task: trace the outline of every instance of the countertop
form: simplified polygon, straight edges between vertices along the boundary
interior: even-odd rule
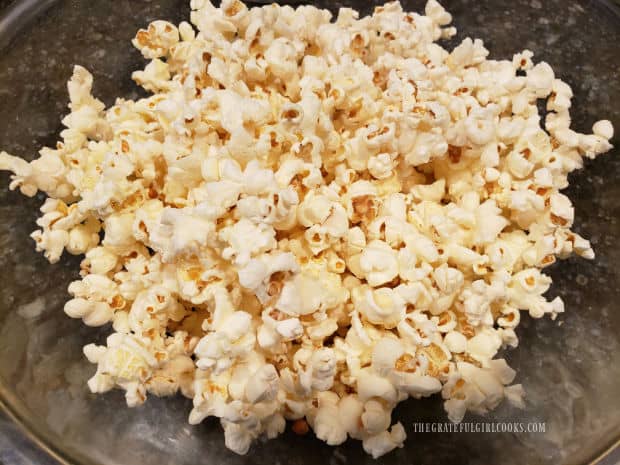
[[[58,465],[57,462],[49,457],[27,438],[15,424],[8,418],[4,414],[0,413],[0,465]],[[600,465],[620,465],[620,449],[617,449],[599,462]],[[0,0],[0,12],[10,4],[13,0]]]

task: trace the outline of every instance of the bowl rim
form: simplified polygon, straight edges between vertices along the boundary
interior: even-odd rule
[[[76,450],[73,457],[68,454],[66,449],[62,449],[56,446],[57,441],[53,441],[53,436],[57,434],[47,429],[39,428],[32,421],[28,420],[28,416],[22,414],[16,406],[20,406],[23,410],[27,409],[17,397],[7,389],[4,383],[0,382],[0,409],[18,428],[21,434],[47,454],[61,465],[103,465],[98,462],[96,462],[84,457]],[[611,455],[620,451],[620,429],[614,433],[614,439],[595,451],[590,458],[589,457],[583,465],[595,465],[600,464]],[[613,465],[612,461],[608,465]]]
[[[59,0],[14,0],[0,15],[0,50],[8,46],[20,31],[32,21],[56,3]]]
[[[96,465],[92,462],[86,462],[82,460],[77,461],[71,457],[62,449],[56,446],[49,433],[54,434],[36,426],[32,421],[28,420],[28,416],[19,411],[27,409],[20,400],[6,387],[4,382],[0,382],[0,409],[17,427],[19,431],[26,439],[30,441],[42,451],[55,460],[61,465]]]

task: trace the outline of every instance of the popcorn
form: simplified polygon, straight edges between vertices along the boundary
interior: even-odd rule
[[[337,445],[343,443],[347,437],[347,433],[338,417],[339,408],[338,410],[339,397],[334,393],[330,392],[321,392],[318,398],[319,405],[317,411],[311,424],[317,437],[330,445]]]
[[[250,331],[252,318],[250,314],[242,311],[236,311],[222,321],[222,328],[215,331],[204,336],[198,343],[194,352],[198,358],[196,365],[200,370],[212,369],[216,374],[232,366],[235,360],[250,352],[253,348],[255,343],[255,335]]]
[[[555,76],[550,66],[545,61],[537,64],[527,71],[527,75],[526,86],[533,91],[536,98],[543,98],[549,95],[552,90]]]
[[[461,377],[453,379],[444,385],[444,398],[448,398],[445,404],[450,420],[457,422],[461,420],[466,408],[478,414],[483,414],[495,407],[504,396],[504,391],[508,390],[511,394],[509,398],[516,405],[522,405],[521,391],[517,386],[503,387],[514,380],[515,371],[509,368],[503,359],[494,360],[490,366],[481,368],[467,362],[457,362],[457,369]]]
[[[404,428],[401,423],[395,423],[389,432],[385,431],[381,433],[363,440],[363,449],[375,459],[391,451],[396,448],[402,448],[406,435]]]
[[[133,45],[141,51],[145,58],[150,59],[156,59],[167,55],[171,48],[179,42],[179,33],[177,27],[166,21],[157,20],[150,24],[147,30],[142,29],[138,31],[137,35],[132,41]]]
[[[98,364],[97,372],[88,382],[89,389],[95,393],[106,391],[117,385],[125,389],[127,402],[130,407],[141,404],[146,400],[146,389],[143,383],[148,379],[150,371],[157,365],[157,360],[139,339],[134,336],[116,333],[108,337],[106,346],[87,345],[83,350],[91,362]]]
[[[118,295],[118,289],[116,283],[103,275],[90,274],[84,277],[82,281],[75,281],[70,284],[68,291],[75,297],[65,304],[64,310],[71,318],[82,318],[85,324],[92,326],[101,326],[112,319],[115,308],[120,308],[124,307],[125,303],[120,295]]]
[[[465,352],[467,348],[467,339],[462,333],[455,331],[451,331],[445,335],[443,343],[444,343],[450,352],[456,354]]]
[[[222,251],[223,258],[227,260],[233,260],[236,265],[243,265],[248,263],[252,256],[272,249],[276,246],[275,235],[275,231],[269,226],[263,223],[258,225],[246,219],[241,219],[233,225],[222,229],[218,235],[220,240],[230,245]],[[252,237],[253,241],[247,241],[247,237]]]
[[[473,358],[481,362],[492,359],[494,357],[501,346],[501,339],[495,332],[488,330],[483,330],[467,341],[467,345],[466,352]]]
[[[104,275],[115,269],[118,264],[118,256],[110,251],[109,249],[100,246],[92,248],[85,253],[85,259],[82,261],[81,266],[82,270],[89,271],[95,274]]]
[[[312,314],[320,308],[322,303],[322,287],[320,283],[316,278],[305,273],[298,273],[291,279],[285,282],[281,290],[279,298],[275,304],[275,308],[286,314],[294,316]]]
[[[354,290],[352,294],[353,303],[362,315],[371,323],[384,326],[389,329],[395,327],[404,318],[406,309],[406,302],[400,294],[391,288],[386,287],[373,290],[367,288],[361,287]]]
[[[112,319],[113,312],[110,306],[105,302],[90,302],[85,299],[78,298],[68,301],[65,305],[64,310],[67,315],[74,318],[82,318],[85,324],[89,326],[101,326],[108,322]]]
[[[381,403],[375,400],[370,400],[364,404],[364,410],[361,416],[362,425],[365,431],[370,435],[375,435],[380,433],[389,428],[391,420],[390,412],[386,412],[385,409]]]
[[[254,404],[260,402],[274,400],[277,395],[279,387],[279,381],[278,374],[274,366],[270,364],[267,364],[260,368],[248,381],[248,383],[245,388],[245,396],[250,403]]]
[[[145,403],[148,393],[164,397],[179,393],[194,400],[188,423],[196,424],[211,416],[219,418],[227,448],[244,455],[259,437],[273,438],[284,432],[286,420],[296,420],[294,431],[304,434],[311,426],[317,437],[334,446],[354,437],[374,459],[404,445],[405,429],[390,417],[399,401],[441,393],[449,420],[459,422],[468,410],[483,415],[504,399],[521,408],[525,391],[504,359],[495,358],[502,347],[519,345],[515,330],[525,310],[534,318],[565,312],[563,300],[544,298],[552,280],[540,270],[573,253],[594,259],[591,243],[569,230],[576,216],[572,204],[560,191],[568,186],[568,175],[588,159],[610,150],[614,129],[608,120],[597,121],[588,135],[571,130],[572,91],[545,62],[534,63],[532,51],[517,53],[509,60],[486,60],[489,53],[480,39],[466,38],[450,52],[434,42],[455,35],[450,15],[436,0],[428,0],[423,15],[405,13],[396,1],[377,8],[369,18],[343,7],[333,22],[329,12],[312,7],[265,6],[249,8],[238,0],[223,0],[219,8],[207,0],[191,0],[190,24],[155,21],[137,33],[132,42],[149,62],[131,78],[153,95],[136,101],[120,99],[109,109],[92,95],[93,76],[77,65],[68,83],[69,109],[57,148],[43,148],[32,163],[0,151],[0,169],[12,171],[10,187],[32,197],[40,190],[47,194],[32,239],[52,264],[65,252],[85,256],[64,311],[90,326],[113,325],[105,345],[85,345],[84,354],[98,369],[87,385],[94,394],[122,388],[129,406]],[[547,112],[542,129],[536,100],[546,98]]]
[[[375,240],[368,243],[360,255],[359,260],[360,269],[370,285],[376,287],[391,281],[398,275],[398,264],[397,253],[385,242],[379,240]]]
[[[614,129],[610,121],[606,120],[600,120],[595,123],[592,128],[594,135],[598,136],[604,139],[610,140],[614,134]]]
[[[365,401],[374,398],[378,398],[388,403],[395,403],[397,399],[397,390],[390,381],[382,377],[372,373],[367,369],[361,369],[357,376],[357,382],[356,386],[360,400]]]

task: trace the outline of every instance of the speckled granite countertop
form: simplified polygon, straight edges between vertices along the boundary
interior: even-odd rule
[[[4,413],[0,412],[0,465],[57,465],[58,462],[49,457],[45,452],[39,449],[36,445],[26,438],[21,430]],[[4,11],[14,0],[0,0],[0,12]]]
[[[567,315],[562,328],[549,321],[536,322],[537,330],[533,330],[532,325],[523,328],[524,341],[531,342],[533,348],[523,352],[513,353],[514,358],[522,357],[520,378],[526,384],[534,386],[541,380],[540,372],[565,374],[586,397],[588,385],[580,376],[594,357],[609,351],[609,345],[583,355],[581,341],[591,332],[598,331],[599,338],[612,337],[609,320],[601,319],[584,330],[584,326],[590,317],[587,312],[601,312],[600,306],[591,303],[620,300],[620,293],[612,289],[596,289],[601,278],[616,278],[615,270],[618,262],[616,235],[608,231],[601,231],[596,228],[605,220],[613,224],[615,217],[601,218],[602,213],[609,215],[616,208],[609,199],[620,197],[620,189],[612,183],[604,185],[608,197],[601,195],[604,176],[617,176],[620,171],[618,163],[613,164],[608,157],[590,165],[587,171],[579,174],[581,182],[571,187],[571,194],[577,201],[577,212],[579,226],[594,241],[601,258],[594,264],[585,265],[575,260],[562,264],[562,269],[554,268],[555,291],[566,296],[569,308],[576,310]],[[578,62],[583,56],[582,49],[587,49],[587,40],[577,35],[565,34],[566,30],[576,24],[592,31],[596,26],[583,11],[597,2],[579,1],[580,8],[574,11],[565,11],[563,0],[525,0],[514,3],[518,6],[527,6],[531,14],[527,24],[515,26],[510,19],[510,12],[485,9],[490,3],[473,0],[444,1],[454,13],[459,30],[486,38],[488,24],[499,23],[505,26],[505,35],[498,40],[488,42],[494,56],[504,56],[508,53],[525,47],[535,49],[538,58],[547,59],[574,86],[579,102],[593,102],[592,108],[581,105],[575,122],[583,128],[600,109],[602,102],[614,101],[615,108],[607,109],[616,124],[620,127],[620,115],[614,95],[620,95],[617,78],[606,82],[594,73],[593,65]],[[28,42],[30,52],[10,58],[17,64],[12,71],[16,80],[34,76],[28,67],[38,64],[32,46],[37,53],[40,47],[56,59],[48,59],[45,73],[41,72],[37,78],[50,78],[51,84],[38,82],[34,79],[23,86],[27,91],[23,95],[13,96],[13,89],[0,88],[0,96],[6,95],[6,100],[0,103],[1,115],[5,118],[7,130],[2,136],[3,147],[21,155],[33,156],[35,145],[49,142],[58,128],[59,114],[64,111],[66,98],[64,83],[67,77],[67,68],[73,56],[66,48],[54,49],[62,40],[53,35]],[[97,29],[91,18],[87,18],[86,27],[66,31],[68,36],[80,40],[85,40],[87,32],[101,40],[110,40],[105,45],[99,45],[89,42],[79,50],[79,60],[95,73],[96,81],[96,92],[107,97],[126,91],[128,86],[127,67],[130,60],[127,56],[128,42],[123,42],[122,49],[108,51],[103,61],[104,47],[121,40],[119,33],[104,37]],[[0,414],[0,462],[4,465],[51,465],[56,463],[39,450],[4,416]],[[29,251],[15,250],[15,263],[21,258],[26,262],[34,253],[27,237],[39,200],[24,200],[16,194],[8,194],[1,213],[24,222],[18,226],[25,233],[18,244]],[[181,441],[188,439],[184,436],[175,436],[168,430],[159,430],[153,420],[158,418],[148,410],[136,411],[131,414],[138,418],[129,431],[153,440],[162,440],[159,436],[149,433],[148,426],[170,439]],[[95,409],[106,410],[111,405],[120,405],[112,396],[93,400],[84,393],[82,376],[86,373],[76,369],[73,373],[80,379],[69,386],[75,389],[75,404],[66,404],[85,409],[81,402]],[[137,13],[139,7],[149,4],[154,11],[162,4],[171,5],[169,1],[151,0],[108,0],[121,11]],[[45,264],[50,279],[45,283],[59,288],[55,295],[61,300],[66,297],[63,286],[70,275],[58,267],[52,268]],[[276,452],[285,450],[282,443],[274,443],[268,448],[257,447],[257,453],[248,460],[256,459],[256,463],[267,464],[278,463]],[[309,441],[296,440],[298,444],[308,448],[299,451],[302,456],[310,447],[322,463],[343,463],[340,459],[331,461],[331,450]],[[563,418],[573,421],[584,410],[589,411],[588,403],[575,402],[569,416],[550,417],[549,424],[559,425],[567,431],[572,427]],[[552,410],[559,411],[558,399],[535,391],[531,394],[539,402],[541,414]],[[442,439],[445,450],[450,451],[457,449],[462,453],[478,452],[479,459],[481,449],[465,449],[467,438],[460,437],[453,440]],[[53,422],[50,428],[67,438],[71,432],[75,441],[80,439],[78,428]],[[420,452],[430,457],[429,444],[439,444],[438,438],[425,438],[413,436],[410,443],[417,442]],[[620,36],[614,33],[608,39],[606,51],[612,61],[616,55],[615,48],[620,40]],[[555,341],[563,341],[564,352],[557,351],[552,354],[556,367],[547,359],[543,365],[542,355],[556,347]],[[215,456],[223,460],[211,459],[211,463],[218,465],[224,461],[232,463],[241,463],[241,458],[228,454]],[[400,463],[420,462],[411,456],[406,456],[407,450],[401,450],[398,456],[387,457],[385,462],[408,458]],[[210,449],[218,453],[221,449],[222,438],[219,429],[214,434]],[[620,450],[600,462],[603,465],[616,465],[620,463]],[[62,1],[62,3],[75,5],[75,10],[83,10],[90,0]],[[49,389],[54,395],[53,400],[65,400],[64,384],[55,391]],[[125,28],[133,27],[133,23],[144,23],[148,20],[140,14],[138,18],[130,17]],[[80,324],[62,319],[61,327],[71,331]],[[325,6],[352,2],[318,0],[313,3]],[[38,374],[40,379],[47,375],[51,384],[67,380],[54,378],[47,372]],[[32,363],[44,364],[46,360],[38,351]],[[53,412],[69,415],[58,403],[49,402],[57,407]],[[0,177],[0,191],[6,190],[6,177]],[[0,0],[0,11],[10,4],[12,0]],[[435,462],[444,462],[438,450],[437,455],[432,457]],[[18,297],[11,296],[10,304],[21,304]],[[14,327],[22,327],[26,323],[16,318]],[[49,338],[42,338],[53,349],[58,349]],[[101,10],[101,2],[93,2],[91,8]],[[356,3],[366,5],[368,10],[372,1],[362,0]],[[58,417],[41,415],[41,420],[50,423],[49,419]],[[170,8],[158,16],[170,18]],[[120,13],[111,14],[108,22],[116,20]],[[540,40],[541,31],[554,30],[544,35],[545,41]],[[26,117],[32,123],[25,129],[23,121]],[[481,460],[487,465],[492,461],[485,456]],[[543,17],[553,11],[557,13],[556,17]],[[11,272],[17,273],[17,265],[12,264]],[[0,76],[9,69],[0,67]],[[173,448],[174,444],[164,442],[164,446]],[[110,30],[109,25],[103,24],[101,29]],[[538,365],[533,365],[530,359],[540,361]],[[545,443],[532,442],[535,447]],[[558,48],[562,49],[561,55],[555,53]],[[190,0],[178,0],[185,5]],[[527,28],[532,30],[526,34],[522,32]],[[81,328],[79,332],[86,334],[87,330]],[[78,24],[77,19],[73,18],[73,25]],[[20,387],[25,391],[26,382]],[[116,430],[107,427],[116,435]],[[23,298],[32,299],[31,294]],[[357,463],[352,459],[347,463]],[[207,434],[206,428],[200,431]],[[601,295],[597,301],[596,293]],[[412,415],[404,416],[410,420]],[[79,347],[76,339],[74,346]],[[83,362],[76,351],[78,359]]]
[[[5,465],[58,465],[58,463],[25,437],[21,430],[8,418],[4,414],[0,413],[0,464]]]

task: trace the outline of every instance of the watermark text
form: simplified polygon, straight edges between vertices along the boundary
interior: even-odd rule
[[[463,422],[459,423],[443,422],[413,422],[413,432],[424,433],[546,433],[546,422]]]

